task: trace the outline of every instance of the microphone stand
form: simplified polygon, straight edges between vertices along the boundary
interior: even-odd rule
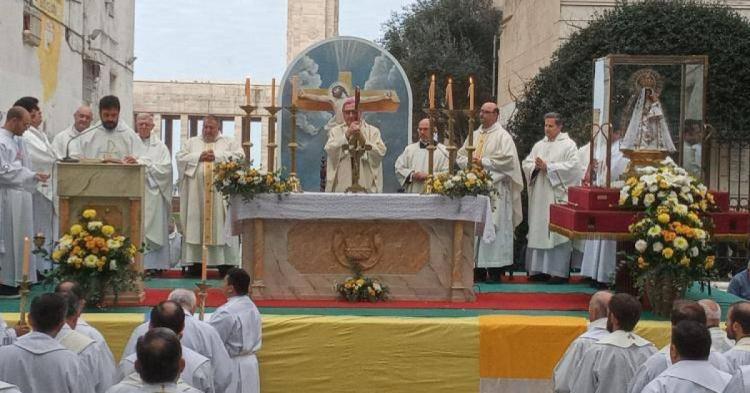
[[[66,153],[65,157],[59,160],[60,162],[69,163],[76,163],[81,160],[70,157],[69,154],[70,145],[72,141],[98,128],[102,123],[100,122],[85,130],[80,132],[69,140],[66,145]]]

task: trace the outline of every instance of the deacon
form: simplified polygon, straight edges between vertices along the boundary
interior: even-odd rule
[[[0,347],[0,380],[16,385],[22,392],[69,393],[92,392],[90,385],[82,382],[87,380],[78,357],[54,339],[65,324],[66,304],[62,296],[50,292],[36,297],[32,300],[28,317],[32,332],[20,338],[11,345]]]
[[[81,381],[81,383],[89,383],[96,393],[103,393],[114,384],[113,378],[115,373],[115,368],[114,363],[109,360],[108,354],[101,350],[94,340],[81,333],[74,330],[82,310],[82,304],[79,298],[71,292],[66,292],[61,294],[66,301],[67,308],[66,317],[66,322],[55,338],[61,344],[66,348],[78,356],[88,381]]]
[[[723,353],[731,349],[734,344],[732,341],[727,338],[727,332],[720,327],[722,310],[718,303],[710,299],[702,299],[697,302],[704,308],[707,320],[706,324],[712,337],[712,351]]]
[[[22,282],[24,238],[33,238],[32,193],[40,182],[46,182],[49,178],[49,174],[33,171],[30,167],[30,162],[22,136],[29,126],[31,121],[28,111],[21,107],[13,107],[7,112],[4,125],[0,130],[0,224],[0,283],[0,298],[19,298],[19,283]],[[28,280],[32,283],[37,281],[35,261],[31,258],[29,267]]]
[[[86,105],[82,105],[73,113],[74,121],[72,125],[64,130],[57,133],[53,138],[52,145],[59,159],[60,158],[64,158],[69,153],[68,148],[68,144],[70,140],[89,128],[93,118],[93,114],[90,107]]]
[[[144,222],[145,234],[145,253],[143,259],[145,270],[164,270],[170,268],[170,255],[168,225],[170,220],[173,180],[171,155],[166,145],[151,133],[154,127],[153,115],[147,114],[139,114],[136,119],[137,131],[143,145],[141,154],[138,158],[138,163],[144,165],[146,170],[145,195],[145,218]]]
[[[134,367],[137,373],[131,374],[122,381],[109,389],[106,393],[172,392],[189,393],[200,393],[200,391],[183,382],[180,378],[180,374],[185,366],[181,345],[178,337],[172,330],[165,328],[156,328],[149,331],[137,341],[137,355]]]
[[[220,133],[220,120],[211,114],[204,118],[202,135],[190,138],[176,155],[180,193],[180,217],[183,230],[183,264],[200,264],[202,260],[202,253],[204,222],[204,199],[209,191],[205,187],[204,176],[214,163],[223,162],[232,159],[241,160],[245,157],[241,145],[233,138],[227,138]],[[238,266],[238,238],[225,235],[224,227],[227,211],[227,207],[220,192],[210,192],[212,200],[211,233],[212,243],[207,245],[208,251],[208,265]]]
[[[708,361],[711,345],[711,337],[704,324],[696,321],[685,320],[672,327],[672,334],[670,356],[672,365],[659,375],[640,392],[647,393],[722,393],[732,377],[731,374],[718,370]]]
[[[732,378],[727,385],[722,393],[750,393],[750,365],[746,366],[742,366],[734,372],[734,374]]]
[[[729,309],[726,324],[727,335],[729,339],[737,340],[735,346],[723,354],[735,370],[739,369],[741,366],[750,365],[750,302],[746,301],[741,301],[731,305]]]
[[[50,174],[50,179],[46,182],[37,184],[36,188],[32,193],[33,217],[33,234],[43,234],[46,240],[46,245],[52,245],[57,238],[57,213],[54,205],[55,195],[55,180],[53,168],[58,158],[46,133],[41,128],[43,121],[42,112],[39,106],[39,99],[32,97],[23,97],[15,102],[14,106],[20,106],[27,110],[31,117],[31,124],[28,130],[23,135],[32,171]],[[52,263],[42,255],[31,255],[35,260],[37,269],[42,272],[52,269]]]
[[[571,253],[571,243],[569,239],[549,230],[549,218],[550,204],[567,202],[568,187],[575,185],[579,178],[579,173],[576,143],[565,133],[561,132],[563,125],[561,116],[556,113],[548,113],[544,117],[545,138],[536,143],[523,163],[523,168],[528,184],[528,237],[526,267],[532,279],[538,281],[548,279],[550,284],[559,284],[568,280]]]
[[[325,192],[345,192],[352,184],[352,175],[354,171],[359,170],[359,183],[367,192],[374,193],[382,192],[383,186],[383,179],[382,160],[386,153],[386,147],[381,138],[379,129],[366,123],[362,118],[362,113],[356,108],[355,97],[346,98],[343,108],[344,119],[345,123],[333,127],[329,132],[327,142],[324,148],[327,154],[326,187]],[[365,150],[361,152],[349,152],[350,143],[354,144],[358,140]],[[352,160],[356,155],[360,156],[358,161]]]
[[[181,373],[181,379],[200,391],[212,393],[216,391],[214,386],[210,359],[190,349],[181,343],[182,356],[184,360],[184,368]],[[181,337],[185,324],[185,315],[181,306],[174,302],[170,301],[164,301],[152,308],[149,323],[150,329],[166,328],[171,330],[179,337]],[[121,381],[134,372],[137,359],[137,354],[132,354],[123,358],[120,363],[116,380]]]
[[[419,140],[418,142],[407,145],[404,151],[397,159],[395,163],[396,176],[402,189],[408,193],[421,193],[424,189],[424,181],[427,179],[429,170],[429,157],[427,148],[432,142],[432,134],[430,130],[430,119],[424,118],[418,124],[418,132]],[[449,161],[448,152],[443,144],[437,143],[433,156],[433,167],[434,173],[447,172],[449,168]]]
[[[652,381],[663,372],[673,365],[674,354],[669,351],[674,350],[674,345],[664,347],[662,350],[653,355],[643,364],[638,368],[629,386],[629,393],[639,393]],[[683,321],[691,321],[700,323],[708,333],[706,326],[706,316],[704,310],[697,302],[684,300],[679,300],[674,302],[671,312],[671,320],[673,331],[678,324]],[[718,370],[728,373],[732,373],[732,368],[724,356],[717,352],[711,352],[706,360],[714,367]]]
[[[592,295],[589,304],[589,324],[586,332],[581,335],[572,342],[556,366],[553,372],[553,387],[555,393],[571,393],[571,378],[574,377],[578,366],[585,352],[595,343],[600,339],[609,334],[607,330],[607,326],[608,304],[613,294],[607,291],[600,291]]]
[[[632,295],[621,293],[612,296],[609,305],[607,328],[610,334],[602,338],[586,352],[578,366],[578,372],[572,380],[571,392],[580,393],[627,393],[627,386],[634,374],[636,369],[656,352],[654,345],[632,332],[640,318],[641,305]]]
[[[487,269],[493,280],[499,281],[502,269],[513,264],[513,236],[515,227],[523,220],[521,200],[521,192],[524,186],[515,144],[511,135],[498,123],[499,109],[495,103],[487,102],[482,105],[479,113],[481,124],[479,128],[473,132],[473,138],[476,148],[472,157],[468,157],[468,138],[458,152],[457,163],[463,168],[472,167],[486,170],[491,176],[495,187],[499,194],[494,203],[493,210],[493,220],[496,236],[494,241],[489,244],[479,242],[477,254],[477,269],[474,274],[479,281],[485,281]]]
[[[115,363],[114,357],[104,337],[99,331],[84,320],[83,316],[79,314],[76,324],[73,328],[77,332],[81,333],[95,341],[101,352],[107,356],[107,362],[114,367]],[[82,288],[76,281],[64,280],[59,283],[55,288],[55,292],[61,294],[68,292],[72,293],[78,298],[81,303],[80,308],[85,310],[86,302]]]
[[[179,288],[174,290],[169,294],[168,299],[178,304],[182,307],[185,317],[181,340],[182,345],[210,359],[212,369],[214,386],[217,392],[232,391],[237,390],[231,373],[232,361],[229,356],[221,338],[213,326],[195,317],[196,305],[196,296],[194,292],[186,289]],[[149,322],[145,322],[135,328],[124,350],[122,358],[126,358],[136,352],[136,344],[139,338],[149,330]]]
[[[617,255],[617,242],[612,240],[593,239],[585,241],[581,269],[581,275],[591,278],[595,287],[605,287],[614,281]],[[610,152],[611,152],[610,173],[611,187],[620,188],[625,184],[619,179],[621,175],[625,171],[629,161],[620,150],[620,139],[619,130],[614,130],[611,134],[612,141]],[[607,171],[606,162],[606,142],[599,144],[594,150],[595,161],[589,167],[588,172],[595,171],[594,187],[605,187]]]
[[[218,332],[233,362],[231,372],[235,377],[237,388],[233,392],[242,393],[260,393],[259,369],[256,354],[261,348],[261,333],[262,323],[259,311],[248,295],[250,282],[250,276],[243,270],[239,268],[232,268],[224,278],[224,292],[228,299],[226,303],[217,309],[211,316],[209,322]]]
[[[120,119],[120,102],[118,97],[110,95],[102,98],[99,103],[99,112],[101,123],[91,130],[73,141],[70,146],[70,155],[87,159],[98,159],[104,162],[127,164],[137,164],[137,157],[141,156],[143,143],[135,132]]]

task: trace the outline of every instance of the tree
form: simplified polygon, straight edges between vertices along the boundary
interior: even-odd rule
[[[494,59],[494,42],[499,30],[501,12],[494,7],[491,0],[420,0],[398,13],[394,13],[384,25],[384,33],[379,43],[397,59],[404,69],[409,79],[413,93],[414,123],[425,116],[421,108],[428,107],[427,96],[431,73],[437,74],[437,98],[443,101],[447,74],[455,76],[453,85],[454,107],[458,109],[468,108],[468,75],[475,75],[475,101],[477,106],[493,97],[492,75]],[[457,143],[461,143],[467,134],[467,121],[462,117],[456,124],[459,135]]]

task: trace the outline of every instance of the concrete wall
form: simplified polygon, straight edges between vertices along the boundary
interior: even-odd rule
[[[339,4],[339,0],[288,0],[287,35],[287,63],[289,63],[302,51],[312,44],[325,39],[338,35],[338,24]]]
[[[132,117],[132,65],[127,64],[133,54],[134,2],[125,0],[114,0],[111,17],[109,2],[104,0],[32,0],[25,6],[24,0],[4,0],[0,17],[0,60],[0,84],[3,93],[0,97],[0,111],[6,111],[18,97],[29,95],[39,98],[45,121],[42,127],[50,136],[71,125],[73,112],[80,104],[90,101],[95,104],[102,95],[115,94],[121,98],[124,119],[130,124]],[[100,62],[99,80],[93,84],[95,88],[92,96],[85,96],[83,86],[83,58]],[[24,43],[23,24],[25,9],[37,18],[40,31],[38,45]],[[101,31],[96,39],[88,40],[87,36],[96,29]],[[112,79],[115,86],[109,86]]]

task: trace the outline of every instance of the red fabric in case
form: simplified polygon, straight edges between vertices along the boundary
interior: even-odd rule
[[[611,210],[618,206],[619,198],[619,189],[612,188],[590,187],[568,187],[568,202],[581,209],[588,210]]]

